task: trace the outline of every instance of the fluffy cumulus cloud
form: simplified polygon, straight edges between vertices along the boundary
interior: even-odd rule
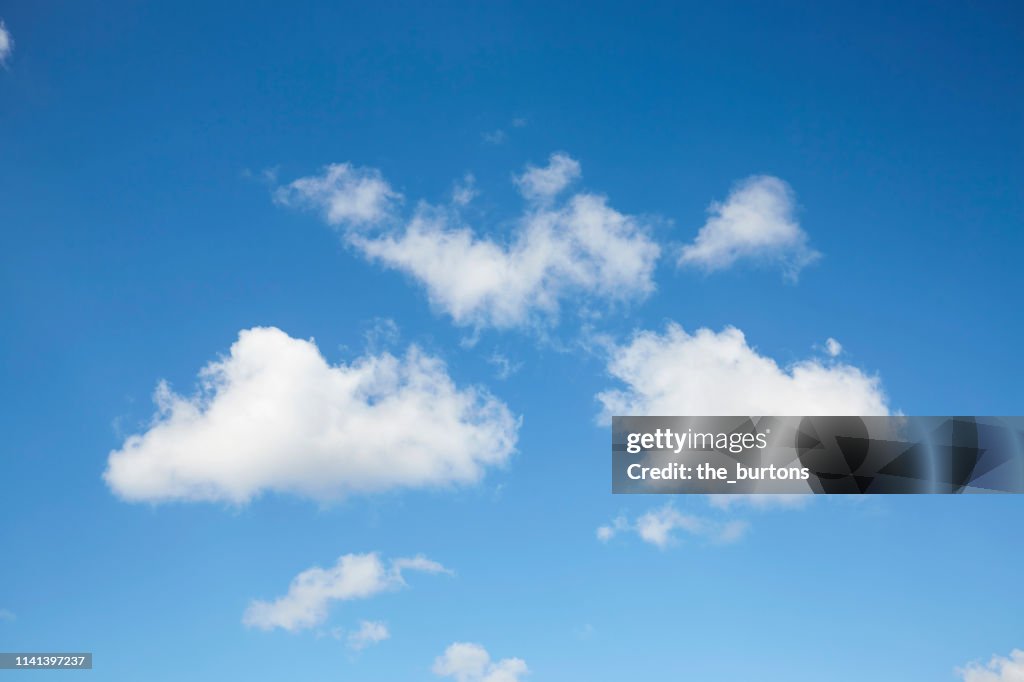
[[[335,499],[345,494],[476,482],[488,467],[504,464],[514,449],[519,422],[504,404],[482,389],[456,387],[441,361],[413,347],[401,358],[385,352],[360,358],[349,365],[329,365],[313,341],[293,338],[277,328],[255,328],[242,331],[226,357],[210,362],[200,373],[200,388],[194,396],[181,396],[161,382],[154,396],[159,409],[147,431],[128,437],[121,448],[110,454],[104,479],[118,496],[134,501],[199,500],[245,503],[263,491],[297,494],[320,500]]]
[[[959,670],[958,673],[963,682],[1024,682],[1024,650],[1016,649],[1010,653],[1009,657],[995,656],[987,664],[979,663],[973,663]]]
[[[356,651],[362,650],[372,645],[377,644],[390,638],[390,632],[384,623],[372,621],[361,621],[359,629],[348,634],[346,641],[349,648]]]
[[[454,643],[445,650],[444,654],[435,660],[433,671],[438,676],[453,678],[457,682],[519,682],[529,671],[524,660],[517,658],[509,658],[493,661],[484,647],[471,643]]]
[[[316,208],[330,223],[341,227],[344,240],[366,258],[403,272],[423,286],[432,304],[462,326],[510,328],[555,319],[564,300],[573,297],[617,303],[642,298],[654,290],[652,275],[660,250],[642,221],[614,210],[603,196],[582,192],[561,199],[557,198],[579,174],[579,163],[564,154],[553,155],[547,166],[527,169],[516,181],[528,204],[507,240],[482,235],[464,223],[457,206],[464,202],[464,195],[456,195],[453,207],[434,207],[421,203],[408,219],[398,224],[390,211],[397,194],[385,184],[377,171],[353,168],[345,164],[330,166],[324,175],[299,179],[277,191],[279,203]],[[339,168],[342,176],[362,179],[342,182],[333,177]],[[362,190],[363,181],[373,184],[374,190]],[[354,205],[374,207],[354,211]]]
[[[14,42],[10,33],[2,19],[0,19],[0,66],[5,66],[9,57],[12,54],[14,46]]]
[[[686,535],[704,539],[716,544],[728,544],[740,540],[749,529],[749,524],[741,520],[719,521],[691,514],[682,513],[669,504],[648,512],[631,521],[623,516],[619,516],[609,524],[599,527],[596,532],[597,538],[603,542],[607,542],[623,532],[635,533],[643,541],[663,549],[678,541],[678,531]]]
[[[708,209],[709,217],[693,243],[684,247],[679,260],[679,265],[694,266],[710,271],[726,268],[742,258],[773,261],[782,265],[788,277],[795,278],[802,268],[819,258],[820,254],[808,246],[808,238],[795,217],[795,195],[789,185],[779,178],[768,176],[753,176],[739,183],[724,202],[713,202]]]
[[[602,197],[578,194],[563,207],[541,210],[526,217],[517,236],[508,245],[474,235],[469,228],[453,226],[447,213],[420,211],[402,233],[373,239],[356,237],[354,242],[368,257],[408,273],[424,285],[432,303],[462,325],[508,327],[526,324],[538,313],[549,318],[557,314],[560,299],[576,293],[612,300],[622,300],[646,295],[654,289],[651,275],[659,248],[644,235],[634,220],[610,208]]]
[[[628,343],[610,348],[609,373],[625,384],[625,388],[608,390],[597,395],[604,408],[604,419],[614,415],[660,415],[683,414],[708,415],[885,415],[890,411],[879,379],[853,366],[833,361],[823,363],[816,359],[808,359],[783,367],[748,344],[741,330],[730,327],[718,332],[703,328],[691,335],[676,324],[670,323],[664,333],[640,331]]]
[[[291,583],[286,594],[272,601],[253,600],[244,614],[243,622],[246,626],[266,630],[277,628],[296,632],[325,622],[331,602],[367,599],[381,593],[396,590],[406,586],[403,572],[416,571],[436,574],[449,572],[443,566],[422,556],[386,562],[376,553],[348,554],[340,557],[335,565],[327,569],[313,567],[297,575]],[[380,623],[365,623],[355,635],[357,642],[363,646],[388,638],[387,630]]]

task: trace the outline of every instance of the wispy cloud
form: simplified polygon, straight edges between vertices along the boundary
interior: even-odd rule
[[[361,621],[359,629],[348,634],[346,641],[349,648],[355,651],[360,651],[370,646],[377,644],[390,638],[390,632],[384,623],[372,621]]]
[[[623,516],[619,516],[607,525],[600,526],[596,532],[597,538],[603,542],[608,542],[618,535],[625,532],[634,533],[643,541],[664,549],[678,542],[677,530],[688,536],[704,539],[716,544],[730,544],[739,540],[749,531],[749,525],[746,521],[738,520],[719,521],[705,517],[680,512],[671,503],[659,508],[648,512],[631,521]]]
[[[496,128],[496,129],[482,133],[481,137],[484,142],[490,145],[500,145],[505,143],[509,138],[509,131],[505,128]],[[509,126],[514,129],[524,128],[529,123],[525,117],[516,117],[510,121]]]
[[[729,544],[739,541],[749,533],[752,526],[747,520],[734,518],[714,518],[704,515],[680,512],[671,502],[659,508],[647,512],[632,520],[621,514],[608,524],[597,527],[596,536],[602,542],[608,542],[622,533],[636,534],[641,540],[663,549],[676,544],[680,535],[706,540],[714,544]],[[718,494],[705,496],[711,508],[724,512],[731,512],[741,509],[756,511],[805,509],[813,500],[813,495],[805,494],[780,495],[758,494]]]
[[[460,182],[455,183],[452,193],[452,203],[456,206],[460,207],[467,206],[478,194],[475,177],[472,173],[467,173]]]
[[[481,136],[484,142],[493,145],[499,145],[505,142],[507,138],[507,132],[503,129],[498,129],[491,131],[482,133]]]
[[[14,41],[4,21],[0,18],[0,66],[6,66],[8,60],[13,52],[14,46]]]
[[[243,623],[247,626],[265,630],[277,628],[294,631],[310,628],[320,624],[327,618],[329,605],[333,602],[367,599],[381,593],[406,587],[403,571],[418,571],[435,574],[450,573],[445,567],[422,556],[395,560],[386,565],[377,553],[364,554],[348,554],[341,556],[333,567],[326,569],[314,567],[302,572],[291,582],[287,594],[271,602],[254,600],[243,615]],[[356,636],[358,643],[365,645],[388,638],[387,630],[380,623],[364,623]]]
[[[496,368],[496,375],[498,379],[505,380],[520,370],[523,366],[523,362],[514,362],[505,355],[499,352],[495,351],[488,357],[487,361]]]
[[[401,335],[399,326],[392,318],[378,317],[369,321],[363,334],[366,350],[371,353],[377,353],[385,349],[391,348],[397,344]]]

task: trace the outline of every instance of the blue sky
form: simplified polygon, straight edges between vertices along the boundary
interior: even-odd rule
[[[607,395],[636,410],[784,413],[814,404],[923,414],[1020,414],[1024,233],[1024,115],[1022,9],[1010,3],[644,5],[497,4],[458,6],[225,3],[11,3],[0,4],[8,45],[0,72],[1,387],[6,482],[0,505],[0,648],[94,651],[95,680],[505,680],[922,680],[1013,681],[1014,649],[1024,649],[1019,531],[1024,509],[1018,497],[819,499],[797,507],[609,494]],[[325,600],[326,616],[309,626],[252,625],[250,606],[283,597],[300,572],[377,551],[385,574],[365,598]],[[390,358],[398,378],[377,378],[371,400],[340,386],[359,369]],[[208,403],[191,403],[202,367],[221,360],[226,372]],[[134,452],[140,468],[103,478],[131,434],[149,434]],[[390,638],[357,651],[348,639],[363,621],[385,625]],[[229,355],[243,329],[278,327],[266,345]],[[183,402],[157,423],[152,396],[162,379]],[[644,539],[645,522],[686,517],[663,544]],[[297,383],[245,383],[248,360]],[[388,562],[422,555],[451,571],[400,570]],[[391,424],[400,445],[379,451],[369,424]],[[357,416],[335,433],[321,406]],[[449,382],[443,395],[417,392],[415,378]],[[254,404],[293,421],[246,420]],[[747,530],[730,543],[718,531],[735,521]],[[402,457],[438,464],[431,474],[413,471]],[[487,448],[473,439],[514,438],[514,446]],[[353,463],[359,457],[385,467],[372,475]],[[793,367],[820,373],[812,388]],[[655,376],[675,379],[664,391],[650,387]],[[283,358],[312,358],[300,373]],[[349,164],[329,182],[328,164]],[[286,484],[274,466],[299,473]],[[189,422],[189,404],[209,411]],[[602,543],[598,527],[621,529]]]

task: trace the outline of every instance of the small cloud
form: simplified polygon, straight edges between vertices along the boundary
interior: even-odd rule
[[[843,348],[840,342],[830,336],[826,341],[825,346],[826,351],[830,357],[836,357],[842,353]]]
[[[5,609],[0,609],[0,622],[12,622],[16,620],[16,615],[12,611]]]
[[[347,638],[347,646],[354,651],[360,651],[370,646],[386,640],[390,638],[390,632],[384,623],[371,621],[361,621],[360,626],[358,630],[349,634]]]
[[[715,540],[718,544],[730,544],[737,542],[745,536],[749,530],[750,526],[746,521],[738,520],[733,520],[725,523],[717,533]]]
[[[293,579],[286,594],[271,602],[254,600],[243,615],[243,624],[267,631],[276,628],[292,631],[307,629],[323,623],[327,617],[330,602],[367,599],[381,593],[397,590],[406,586],[403,571],[417,571],[434,574],[451,572],[438,563],[421,556],[393,560],[389,565],[384,563],[377,553],[363,554],[348,554],[341,557],[333,567],[326,569],[314,567],[302,572]],[[366,637],[381,635],[380,624],[370,622]]]
[[[516,178],[516,183],[525,198],[532,201],[543,202],[549,201],[581,176],[581,167],[578,161],[563,153],[554,153],[549,158],[548,165],[541,167],[527,166],[526,171]]]
[[[699,517],[679,512],[669,505],[660,509],[649,512],[638,518],[635,524],[635,530],[644,541],[663,549],[675,541],[674,531],[681,530],[691,535],[707,537],[713,541],[724,544],[735,542],[741,538],[748,528],[747,523],[740,521],[732,521],[721,524]]]
[[[373,226],[389,220],[393,214],[395,204],[401,201],[402,196],[393,190],[377,169],[355,167],[348,163],[335,163],[325,167],[320,175],[300,178],[274,191],[274,201],[280,205],[314,210],[320,212],[328,224],[335,226]]]
[[[623,531],[630,530],[631,526],[626,518],[620,515],[613,520],[610,524],[599,527],[596,532],[597,538],[603,542],[608,542],[618,534]]]
[[[0,66],[6,67],[8,59],[13,52],[14,46],[14,41],[3,20],[0,18]]]
[[[738,184],[724,202],[713,202],[708,209],[709,217],[693,243],[684,247],[678,261],[679,266],[697,266],[709,272],[726,268],[742,258],[776,262],[782,265],[787,278],[795,280],[802,268],[819,259],[821,254],[808,246],[808,236],[801,228],[794,215],[796,207],[795,194],[787,183],[775,176],[751,176]]]
[[[662,549],[669,547],[677,541],[676,531],[682,531],[691,536],[707,539],[715,544],[730,544],[738,541],[749,531],[749,523],[736,520],[721,522],[690,514],[684,514],[675,509],[670,503],[661,508],[645,513],[632,522],[621,516],[616,518],[611,524],[599,527],[597,531],[597,538],[603,542],[607,542],[624,531],[635,532],[643,541]]]
[[[373,319],[364,333],[364,339],[367,351],[371,353],[378,353],[397,344],[400,338],[400,328],[394,320],[389,318],[379,317]]]
[[[1009,657],[995,656],[986,664],[975,662],[969,664],[965,667],[957,669],[958,676],[964,682],[1024,682],[1024,650],[1016,649],[1010,653]]]
[[[482,133],[482,139],[488,144],[499,145],[505,142],[507,138],[506,132],[502,129],[497,129],[493,131]]]
[[[493,145],[500,145],[507,141],[509,136],[507,131],[503,128],[499,128],[492,131],[482,133],[482,138],[485,143]],[[526,118],[522,117],[516,117],[511,120],[510,125],[511,128],[518,129],[525,127],[528,123]]]
[[[445,650],[444,654],[436,659],[432,670],[437,676],[453,678],[457,682],[519,682],[521,677],[529,673],[526,662],[518,658],[507,658],[494,662],[485,648],[478,644],[470,643],[454,643]]]
[[[487,359],[488,363],[496,367],[496,375],[498,379],[505,380],[520,370],[523,366],[523,362],[514,362],[502,353],[496,351]]]
[[[467,173],[463,178],[461,182],[456,183],[452,192],[452,203],[458,206],[466,206],[479,194],[475,186],[475,178],[473,174]]]
[[[593,625],[587,623],[580,627],[575,630],[574,634],[578,639],[583,640],[590,639],[596,631]]]
[[[246,180],[258,182],[274,188],[278,185],[278,181],[279,167],[275,166],[257,172],[247,167],[242,169],[241,173],[241,177]]]

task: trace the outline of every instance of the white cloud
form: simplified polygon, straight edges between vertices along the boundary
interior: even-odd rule
[[[618,301],[640,298],[655,290],[651,275],[660,250],[637,221],[610,208],[603,197],[579,193],[562,206],[531,212],[521,218],[519,229],[509,245],[476,235],[467,227],[452,222],[451,216],[444,212],[420,210],[401,233],[372,238],[354,234],[351,241],[370,258],[410,274],[425,286],[431,302],[461,325],[507,327],[528,324],[539,316],[552,318],[558,314],[560,300],[575,295]]]
[[[381,350],[392,347],[398,343],[401,335],[400,328],[392,318],[378,317],[370,321],[363,334],[364,343],[368,352],[375,353]]]
[[[16,615],[12,611],[5,609],[0,609],[0,622],[4,621],[11,622],[16,621]]]
[[[602,542],[608,542],[621,532],[631,530],[632,527],[627,518],[620,515],[613,520],[610,524],[598,527],[596,531],[597,538]]]
[[[549,167],[529,169],[517,180],[525,195],[540,203],[531,206],[519,218],[510,241],[481,237],[461,220],[460,212],[421,204],[402,227],[395,227],[394,193],[378,171],[338,163],[328,167],[323,175],[301,178],[275,191],[275,200],[284,205],[313,208],[341,230],[346,243],[370,259],[406,273],[423,285],[432,304],[463,326],[511,328],[556,318],[561,300],[574,296],[616,303],[642,298],[654,290],[652,275],[660,250],[650,238],[646,223],[611,209],[603,197],[582,192],[556,204],[552,200],[580,171],[580,165],[565,155],[553,155]],[[463,184],[452,198],[457,207],[469,201],[469,185]]]
[[[566,154],[562,153],[556,153],[551,155],[547,166],[541,167],[528,166],[526,171],[516,178],[516,183],[524,197],[532,201],[549,201],[581,176],[581,168],[579,163]]]
[[[347,638],[347,645],[351,650],[359,651],[390,638],[390,632],[384,623],[371,621],[361,621],[360,626],[358,630],[349,634]]]
[[[383,592],[392,591],[406,586],[402,571],[413,570],[436,574],[450,572],[441,565],[423,557],[394,560],[387,566],[377,553],[342,555],[333,567],[326,569],[314,567],[302,572],[293,579],[286,594],[271,602],[253,600],[242,617],[246,626],[266,630],[277,628],[293,631],[309,628],[320,624],[327,618],[329,605],[333,602],[367,599]],[[370,623],[370,636],[380,636],[382,632],[375,623]],[[388,637],[385,627],[382,639]]]
[[[5,66],[8,59],[13,52],[14,46],[14,41],[3,20],[0,18],[0,66]]]
[[[1024,682],[1024,650],[1014,649],[1008,657],[994,656],[987,665],[979,663],[973,663],[957,671],[963,682]]]
[[[508,246],[490,239],[477,237],[469,228],[451,225],[445,214],[419,212],[401,234],[375,238],[353,237],[355,243],[368,257],[408,273],[425,286],[432,304],[449,314],[457,324],[506,328],[528,324],[539,316],[550,318],[557,316],[560,300],[576,294],[616,301],[640,298],[653,291],[652,273],[659,250],[635,220],[610,208],[602,197],[577,194],[565,207],[533,213],[523,219],[521,229]]]
[[[634,532],[644,541],[663,549],[673,544],[676,540],[675,531],[682,531],[688,535],[706,539],[717,544],[728,544],[740,540],[750,528],[746,521],[734,520],[722,522],[690,514],[684,514],[675,509],[670,503],[663,507],[645,513],[632,522],[621,516],[616,518],[611,524],[599,527],[597,531],[597,538],[606,543],[622,532]]]
[[[467,206],[478,194],[475,184],[475,177],[471,174],[467,173],[461,182],[455,184],[452,193],[452,203],[457,206]]]
[[[713,202],[708,209],[709,217],[693,243],[684,247],[678,264],[697,266],[709,271],[725,268],[745,257],[780,262],[788,277],[795,278],[802,268],[819,258],[820,254],[808,246],[808,237],[795,218],[795,196],[789,185],[780,179],[772,176],[752,176],[741,182],[734,188],[724,203]]]
[[[435,660],[433,671],[437,676],[452,677],[457,682],[517,682],[529,672],[526,662],[518,658],[509,658],[493,661],[484,647],[471,643],[454,643],[445,650],[444,654]]]
[[[826,351],[829,356],[834,358],[842,353],[843,348],[840,342],[830,336],[826,341]]]
[[[487,362],[496,368],[496,374],[498,379],[503,380],[507,379],[520,370],[523,366],[523,362],[514,362],[507,356],[495,350],[487,359]]]
[[[499,145],[505,142],[507,138],[507,133],[502,129],[498,129],[491,131],[482,133],[482,138],[486,143],[494,145]]]
[[[889,408],[879,380],[850,365],[839,363],[825,365],[814,359],[803,360],[784,368],[749,345],[740,330],[729,326],[720,332],[702,328],[691,336],[675,323],[670,323],[664,334],[648,331],[640,331],[624,346],[612,346],[608,370],[611,375],[626,384],[626,388],[605,391],[596,396],[604,407],[604,419],[619,415],[887,415]]]
[[[538,200],[521,215],[509,240],[481,236],[463,222],[458,211],[420,204],[403,226],[397,227],[392,209],[394,194],[378,172],[339,164],[329,166],[325,175],[298,179],[275,193],[280,204],[316,207],[332,225],[341,226],[344,241],[369,259],[406,273],[425,287],[431,303],[461,326],[508,328],[556,318],[561,300],[575,296],[615,303],[643,298],[654,290],[652,274],[661,249],[650,239],[647,225],[610,207],[603,196],[580,192],[556,204],[553,196],[578,174],[579,164],[565,155],[554,155],[548,167],[528,169],[518,181],[525,194]],[[371,185],[373,190],[350,190],[361,183]],[[465,194],[454,195],[456,205],[469,199]],[[337,176],[362,178],[359,182],[333,178]]]
[[[355,227],[378,224],[390,218],[401,195],[393,190],[376,169],[354,167],[346,162],[327,165],[321,175],[301,178],[274,190],[274,200],[282,205],[319,211],[327,222],[333,226]]]
[[[263,491],[275,491],[330,501],[346,494],[477,482],[487,467],[504,464],[514,449],[518,424],[505,405],[482,389],[456,387],[440,360],[411,347],[402,359],[387,353],[365,356],[350,364],[329,365],[313,341],[296,339],[275,328],[254,328],[240,332],[227,357],[211,362],[200,372],[201,389],[190,398],[177,394],[161,382],[154,397],[160,409],[146,432],[128,437],[121,449],[111,452],[104,478],[116,494],[131,501],[199,500],[245,503]]]

